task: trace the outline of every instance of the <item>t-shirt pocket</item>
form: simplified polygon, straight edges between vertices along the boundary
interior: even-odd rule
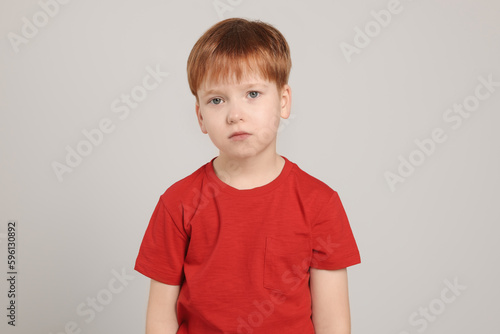
[[[304,236],[300,237],[295,236],[287,239],[282,237],[266,237],[265,255],[264,264],[264,276],[263,283],[265,288],[278,291],[284,294],[294,293],[302,284],[308,284],[310,262],[311,264],[312,251],[310,243],[310,239]]]

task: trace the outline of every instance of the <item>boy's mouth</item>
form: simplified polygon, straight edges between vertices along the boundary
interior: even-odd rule
[[[242,140],[247,138],[250,134],[246,132],[242,131],[236,131],[238,132],[233,132],[229,137],[229,139],[236,140]]]

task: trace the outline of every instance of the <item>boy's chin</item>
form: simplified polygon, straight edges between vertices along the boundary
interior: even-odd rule
[[[219,154],[223,159],[228,161],[233,160],[244,160],[254,158],[258,156],[259,152],[258,150],[252,147],[240,147],[240,148],[233,150],[229,151],[219,150]]]

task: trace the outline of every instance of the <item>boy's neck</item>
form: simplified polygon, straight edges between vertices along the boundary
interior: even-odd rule
[[[272,154],[262,155],[246,158],[238,158],[230,157],[220,154],[213,162],[213,167],[216,174],[223,182],[237,189],[250,189],[266,185],[278,177],[284,167],[285,161],[281,156],[274,152]]]

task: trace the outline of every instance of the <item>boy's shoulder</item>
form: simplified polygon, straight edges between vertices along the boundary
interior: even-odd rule
[[[297,185],[300,187],[302,191],[307,192],[313,192],[317,194],[325,195],[326,196],[330,196],[337,192],[325,182],[303,170],[297,164],[293,163],[294,167],[291,172],[294,177],[295,177]]]
[[[207,176],[205,171],[207,166],[210,162],[207,162],[190,174],[175,182],[168,187],[162,196],[162,197],[166,199],[170,199],[181,198],[185,196],[187,190],[192,192],[193,189],[198,189],[197,185],[201,185],[203,183],[203,179]]]

